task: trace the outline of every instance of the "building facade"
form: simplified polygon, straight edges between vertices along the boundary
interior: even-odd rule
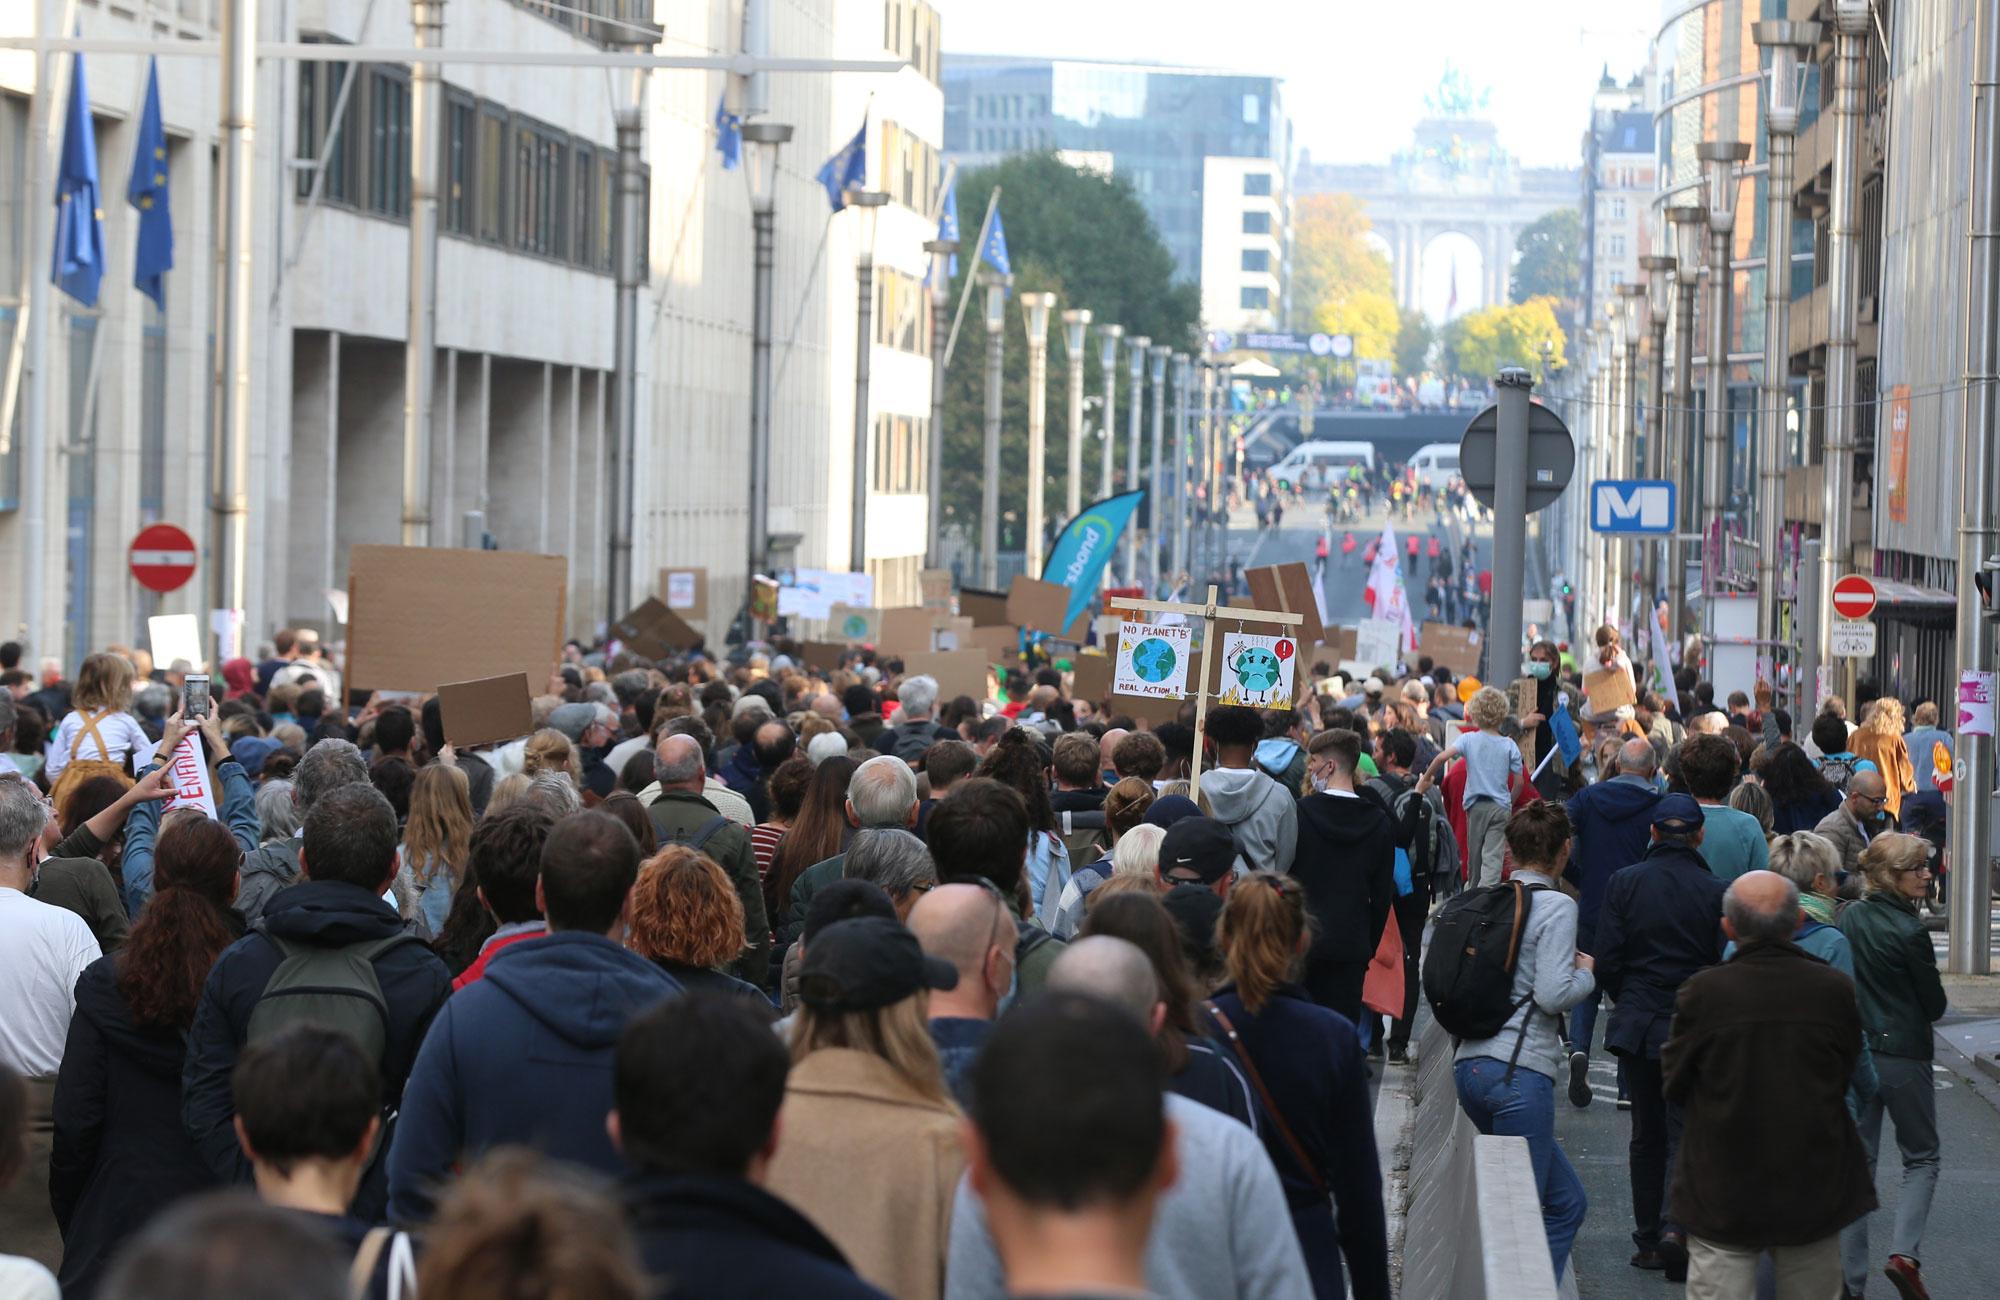
[[[1288,283],[1290,215],[1286,176],[1271,159],[1210,157],[1204,163],[1201,290],[1203,326],[1232,332],[1276,330],[1282,319],[1284,290]]]
[[[615,128],[604,70],[445,62],[430,513],[432,545],[491,545],[569,557],[568,629],[587,638],[607,617],[613,450]],[[246,623],[253,641],[281,623],[320,627],[335,638],[350,546],[400,540],[410,197],[410,80],[406,66],[264,60],[258,67],[252,270],[251,510]],[[0,565],[43,565],[47,606],[30,621],[17,588],[0,591],[0,625],[67,629],[51,655],[142,637],[147,614],[205,609],[219,120],[217,64],[163,46],[158,66],[176,237],[164,312],[130,287],[135,214],[122,200],[147,62],[129,53],[84,56],[102,180],[107,272],[95,309],[51,292],[45,392],[51,523],[41,556],[23,554],[18,435],[0,451]],[[772,73],[769,115],[796,128],[777,165],[771,533],[796,535],[793,563],[848,568],[857,331],[854,217],[835,214],[814,173],[867,119],[868,185],[891,192],[877,231],[870,448],[869,566],[885,604],[916,600],[929,387],[927,313],[911,309],[932,232],[942,125],[937,14],[917,0],[770,0],[772,54],[906,60],[896,73]],[[743,82],[718,71],[658,71],[642,76],[646,270],[639,296],[633,591],[647,595],[665,565],[704,567],[710,576],[703,626],[719,640],[747,588],[752,226],[746,187],[715,153],[716,102],[743,103]],[[447,10],[444,45],[568,56],[632,39],[630,0],[454,0]],[[31,278],[46,274],[48,249],[29,247],[37,59],[21,51],[0,58],[0,343],[11,342]],[[303,7],[262,7],[262,40],[409,46],[409,8],[327,0]],[[85,37],[215,39],[215,0],[82,1]],[[126,571],[130,535],[153,519],[181,524],[200,541],[202,573],[164,598],[141,592]],[[710,55],[743,48],[742,7],[664,0],[648,9],[663,54]],[[34,6],[0,12],[0,32],[33,34]]]
[[[1585,132],[1582,199],[1583,237],[1580,247],[1583,274],[1579,319],[1585,322],[1596,320],[1615,299],[1619,285],[1641,282],[1638,257],[1654,251],[1656,222],[1651,202],[1657,183],[1654,126],[1644,76],[1636,76],[1624,86],[1617,84],[1607,70],[1593,99],[1590,129]]]

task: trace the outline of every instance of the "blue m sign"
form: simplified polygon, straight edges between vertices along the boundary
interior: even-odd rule
[[[1666,535],[1675,532],[1677,495],[1675,483],[1668,480],[1602,480],[1591,483],[1590,508],[1590,526],[1593,531],[1614,534]]]

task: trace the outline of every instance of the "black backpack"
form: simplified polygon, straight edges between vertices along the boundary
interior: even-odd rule
[[[724,815],[716,815],[684,835],[678,828],[671,834],[671,842],[689,847],[697,851],[704,851],[707,844],[714,835],[732,824],[732,819]]]
[[[1433,931],[1422,965],[1422,988],[1438,1023],[1461,1041],[1490,1039],[1498,1034],[1527,999],[1515,1000],[1511,991],[1521,940],[1532,903],[1530,894],[1550,888],[1514,880],[1464,891],[1442,905],[1433,918]]]

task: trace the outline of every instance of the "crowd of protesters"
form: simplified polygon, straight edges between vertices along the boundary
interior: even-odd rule
[[[1450,899],[1521,888],[1511,1004],[1496,1033],[1455,1043],[1454,1084],[1476,1128],[1526,1137],[1557,1274],[1589,1207],[1555,1134],[1555,1094],[1591,1105],[1590,1053],[1617,1058],[1620,1108],[1630,1107],[1634,1265],[1737,1296],[1764,1254],[1780,1295],[1862,1294],[1872,1265],[1921,1296],[1922,1229],[1939,1162],[1929,1042],[1944,1000],[1921,917],[1943,855],[1935,706],[1832,701],[1801,735],[1764,692],[1717,706],[1705,682],[1593,717],[1566,649],[1530,646],[1515,691],[1480,686],[1426,660],[1353,678],[1316,663],[1297,710],[1208,709],[1196,782],[1194,705],[1143,721],[1116,699],[1075,699],[1064,664],[1003,665],[991,698],[942,698],[937,681],[861,646],[826,671],[785,641],[655,663],[572,643],[516,741],[453,747],[437,699],[353,692],[312,634],[286,630],[259,659],[227,662],[200,717],[183,707],[185,673],[121,646],[0,682],[0,967],[0,1296],[376,1296],[1390,1296],[1389,1246],[1370,1080],[1411,1062],[1426,921]],[[1869,1253],[1874,1168],[1884,1115],[1893,1123],[1905,1177],[1885,1260]],[[170,802],[162,759],[191,744],[205,760],[216,815]],[[1366,991],[1385,961],[1402,975],[1390,1002]],[[1609,628],[1597,664],[1634,671]]]

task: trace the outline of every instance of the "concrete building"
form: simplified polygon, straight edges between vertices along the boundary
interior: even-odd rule
[[[946,149],[963,169],[983,165],[1015,153],[1050,150],[1081,165],[1104,171],[1130,182],[1185,279],[1200,280],[1206,270],[1207,159],[1264,159],[1281,183],[1291,172],[1291,125],[1283,105],[1280,79],[1208,69],[1128,63],[1005,56],[953,55],[944,72]]]
[[[612,500],[612,102],[602,70],[446,63],[431,508],[433,545],[495,544],[569,557],[568,628],[589,636],[604,620]],[[409,201],[409,87],[406,67],[265,61],[258,69],[253,263],[252,470],[247,626],[253,641],[284,622],[338,631],[326,592],[342,590],[351,545],[399,540]],[[918,0],[770,0],[774,55],[907,59],[895,74],[772,74],[770,116],[796,127],[777,179],[776,336],[771,532],[797,535],[796,564],[847,568],[856,332],[855,217],[834,215],[814,172],[868,117],[869,185],[892,192],[877,233],[869,566],[884,604],[915,601],[929,388],[927,315],[916,309],[943,134],[936,13]],[[50,592],[41,625],[68,630],[55,654],[143,636],[146,614],[204,609],[204,575],[163,599],[141,593],[126,572],[126,546],[140,523],[168,519],[210,547],[207,502],[219,79],[212,59],[159,59],[177,248],[164,314],[130,287],[134,213],[122,202],[146,60],[126,53],[85,56],[102,176],[108,270],[96,310],[53,294],[47,413],[51,522],[43,555],[22,554],[17,437],[0,454],[0,565],[43,564]],[[710,575],[706,630],[719,639],[742,601],[747,579],[751,221],[745,185],[719,166],[712,122],[718,97],[743,98],[722,72],[659,71],[645,77],[646,273],[640,308],[633,588],[648,593],[664,564],[705,566]],[[46,274],[48,249],[29,247],[30,116],[38,63],[29,52],[0,53],[0,345],[9,342],[28,278]],[[527,0],[452,0],[444,44],[556,54],[596,50],[625,29]],[[262,39],[408,46],[409,6],[328,0],[305,8],[264,6]],[[84,36],[214,39],[214,0],[84,1]],[[709,55],[742,48],[738,7],[658,0],[662,52]],[[614,20],[640,11],[627,0],[573,0],[569,7]],[[17,584],[0,589],[0,628],[26,621]],[[33,34],[33,6],[0,11],[0,34]],[[92,384],[92,344],[105,349]]]
[[[1284,289],[1288,282],[1290,220],[1286,176],[1272,159],[1211,157],[1204,161],[1201,288],[1203,324],[1206,328],[1237,332],[1275,330],[1282,319]]]
[[[1582,199],[1583,237],[1580,249],[1583,273],[1579,318],[1586,322],[1600,318],[1622,284],[1641,283],[1638,257],[1654,251],[1655,225],[1651,203],[1657,180],[1654,125],[1643,74],[1620,87],[1607,69],[1593,98],[1590,129],[1585,132]]]

